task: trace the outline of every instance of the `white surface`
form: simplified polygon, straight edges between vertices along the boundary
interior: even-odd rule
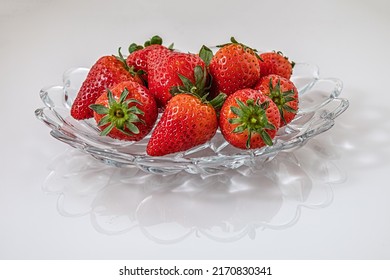
[[[0,217],[0,259],[284,259],[390,259],[390,189],[387,182],[390,169],[390,121],[387,114],[390,100],[388,89],[390,5],[388,1],[247,1],[109,1],[52,1],[48,0],[22,1],[0,0],[0,74],[2,131],[0,141],[1,156]],[[350,107],[336,122],[333,128],[293,154],[282,154],[267,166],[263,172],[249,178],[236,173],[203,181],[196,177],[174,178],[171,183],[150,175],[148,186],[137,184],[137,179],[121,170],[107,167],[57,141],[49,135],[49,129],[35,118],[34,110],[42,105],[38,94],[41,87],[61,83],[62,71],[75,66],[89,66],[101,55],[115,53],[119,46],[125,47],[132,42],[141,43],[155,34],[160,34],[168,44],[174,42],[178,49],[197,51],[202,44],[217,44],[225,42],[233,35],[239,40],[258,49],[281,50],[294,60],[319,64],[321,77],[337,77],[344,81],[343,97],[350,99]],[[224,241],[215,239],[222,236]]]

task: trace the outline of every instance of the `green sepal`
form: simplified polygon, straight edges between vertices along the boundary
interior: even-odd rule
[[[144,115],[144,112],[137,107],[135,106],[133,106],[129,108],[128,111],[129,113],[133,114]]]
[[[106,115],[102,118],[101,118],[98,124],[98,126],[103,126],[109,123],[110,121],[110,119],[108,115]]]
[[[187,77],[179,73],[178,72],[178,77],[179,77],[182,83],[182,85],[174,86],[170,89],[170,92],[173,96],[181,93],[185,93],[192,94],[196,96],[201,99],[206,95],[208,94],[209,85],[206,85],[207,78],[208,72],[207,74],[207,70],[203,70],[201,66],[198,65],[194,67],[194,71],[195,83],[194,83]]]
[[[139,45],[135,44],[137,43],[133,43],[128,47],[128,51],[130,54],[136,51],[143,49],[143,46]]]
[[[103,136],[107,136],[115,126],[115,125],[114,123],[110,123],[109,126],[108,126],[102,131],[100,135]]]
[[[162,45],[163,41],[161,37],[157,35],[154,36],[149,40],[145,42],[144,46],[146,47],[152,45]]]
[[[139,134],[140,131],[139,130],[137,126],[136,126],[131,122],[126,122],[126,124],[125,124],[128,129],[134,134]]]
[[[188,92],[193,93],[196,87],[189,78],[186,77],[178,73],[178,75],[183,84],[183,88],[184,86]],[[195,73],[196,73],[195,69],[194,72]]]
[[[209,105],[210,104],[215,108],[213,109],[219,110],[221,108],[227,97],[227,94],[220,92],[216,97],[209,101]]]
[[[262,130],[260,133],[262,139],[266,145],[271,146],[273,145],[272,139],[269,135],[265,130]]]
[[[200,50],[199,53],[199,57],[204,61],[207,66],[209,65],[211,60],[213,56],[213,54],[212,50],[204,45],[203,45]]]
[[[237,117],[228,119],[229,123],[238,125],[232,131],[232,133],[242,133],[246,130],[248,134],[248,138],[246,140],[246,149],[251,149],[250,144],[253,133],[255,132],[259,134],[265,144],[269,146],[273,145],[272,139],[266,130],[275,130],[276,128],[273,124],[269,122],[266,113],[266,111],[269,106],[269,101],[262,102],[261,104],[259,99],[255,100],[251,99],[246,100],[246,103],[237,98],[236,97],[236,102],[239,107],[231,106],[230,109]]]
[[[288,112],[292,113],[296,113],[297,111],[291,107],[287,105],[286,105],[282,107],[284,108],[283,109]]]
[[[284,98],[286,103],[289,102],[297,100],[296,99],[292,97],[288,96]]]
[[[268,124],[267,122],[264,126],[265,129],[271,130],[275,130],[276,128],[273,124],[268,122]]]
[[[126,104],[127,105],[129,105],[131,103],[135,103],[141,105],[143,104],[139,101],[140,100],[130,98],[130,99],[123,100],[122,102]],[[135,108],[139,109],[136,107],[135,107]]]
[[[121,52],[121,47],[119,47],[118,49],[118,53],[117,57],[116,55],[113,56],[117,59],[121,62],[122,62],[122,63],[124,67],[127,71],[130,71],[130,68],[126,61],[126,60]]]
[[[233,133],[241,133],[245,131],[246,129],[246,127],[242,125],[238,126],[233,130]]]
[[[109,109],[103,105],[99,104],[93,104],[89,106],[92,110],[99,114],[108,114]]]
[[[119,99],[118,103],[123,103],[126,99],[127,96],[129,92],[128,91],[126,87],[122,92]],[[111,95],[112,97],[112,92]]]
[[[234,106],[231,106],[230,109],[234,114],[240,117],[244,116],[243,115],[243,111],[240,109]]]
[[[107,93],[108,105],[107,107],[103,105],[99,104],[93,104],[88,106],[97,113],[103,116],[97,124],[99,127],[107,125],[101,132],[100,135],[107,136],[111,131],[114,127],[118,130],[122,132],[123,134],[131,136],[139,133],[139,130],[135,123],[145,123],[141,118],[140,120],[139,115],[144,115],[144,112],[137,107],[133,106],[129,107],[131,103],[142,105],[142,102],[133,98],[127,99],[129,92],[126,87],[121,93],[121,94],[117,102],[112,93],[108,88]],[[126,127],[129,131],[129,132],[125,130]]]
[[[116,101],[114,97],[113,98],[113,94],[110,89],[107,89],[108,102],[110,108],[111,107],[115,104],[116,104]]]

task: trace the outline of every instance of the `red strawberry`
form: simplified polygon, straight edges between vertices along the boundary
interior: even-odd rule
[[[273,144],[272,139],[274,138],[279,127],[280,119],[280,115],[277,107],[271,99],[259,91],[252,89],[243,89],[235,92],[228,97],[222,107],[220,113],[219,123],[221,131],[225,139],[232,145],[241,149],[253,149]]]
[[[196,66],[205,67],[205,63],[203,61],[198,55],[194,54],[175,52],[165,53],[157,52],[157,51],[150,54],[148,60],[149,61],[148,68],[148,86],[150,91],[155,97],[158,103],[161,107],[165,107],[167,103],[172,97],[170,91],[172,87],[181,86],[183,85],[182,81],[179,76],[180,75],[188,78],[193,84],[195,81],[194,70]]]
[[[289,123],[295,116],[297,112],[299,104],[298,96],[298,92],[293,82],[287,79],[277,75],[273,74],[261,78],[254,88],[255,89],[260,91],[271,98],[277,106],[279,110],[281,117],[280,122],[280,126],[283,126]]]
[[[220,92],[222,92],[229,95],[240,89],[249,88],[253,86],[257,82],[260,77],[260,68],[258,59],[254,50],[244,45],[239,43],[232,37],[231,40],[232,43],[220,46],[221,47],[215,54],[211,60],[209,67],[210,73],[213,79],[212,92],[214,95]]]
[[[134,73],[124,62],[124,60],[120,53],[120,57],[112,56],[102,56],[91,68],[76,97],[71,108],[71,116],[76,119],[79,120],[90,118],[93,116],[93,111],[89,107],[89,105],[93,104],[96,100],[106,89],[124,81],[131,80],[135,80],[142,84],[142,80],[138,77],[134,77]]]
[[[139,71],[143,71],[142,78],[147,82],[147,77],[146,75],[148,70],[147,67],[147,62],[149,53],[153,50],[156,50],[164,52],[170,49],[172,45],[168,48],[162,45],[162,38],[156,35],[151,38],[150,40],[145,42],[143,47],[134,43],[129,46],[129,55],[126,60],[127,64],[134,67],[134,71],[138,72]]]
[[[105,92],[96,100],[96,104],[89,105],[94,112],[94,117],[100,129],[102,130],[101,135],[107,135],[113,138],[130,141],[138,141],[145,137],[152,129],[157,118],[158,111],[156,103],[152,95],[149,93],[147,88],[136,82],[130,80],[118,84]]]
[[[188,78],[181,76],[180,77],[184,86],[173,87],[171,91],[174,95],[168,102],[159,122],[154,130],[147,146],[147,154],[153,156],[161,156],[187,150],[198,145],[204,144],[214,136],[218,127],[217,114],[214,107],[221,105],[226,96],[222,95],[209,102],[205,100],[206,94],[207,74],[200,66],[196,66],[194,70],[197,79],[194,85]]]
[[[284,56],[282,52],[278,51],[279,52],[270,52],[259,54],[260,58],[259,62],[261,71],[261,77],[266,76],[270,74],[276,74],[285,78],[290,79],[291,75],[292,75],[292,71],[295,64],[294,62],[290,62],[287,57]]]

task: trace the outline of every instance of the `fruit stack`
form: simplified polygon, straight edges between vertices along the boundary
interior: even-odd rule
[[[232,37],[230,43],[219,46],[215,54],[207,46],[202,46],[198,54],[186,53],[174,50],[173,46],[165,47],[160,36],[154,36],[142,46],[132,43],[129,48],[129,55],[125,58],[119,49],[119,55],[102,56],[91,68],[72,105],[71,116],[78,121],[94,117],[102,135],[125,141],[138,141],[151,134],[145,153],[151,156],[160,156],[185,151],[191,148],[205,143],[214,137],[218,128],[227,142],[240,149],[254,149],[273,144],[273,140],[279,128],[289,123],[296,115],[298,108],[298,91],[290,79],[294,64],[280,52],[268,52],[262,53],[237,41]],[[160,111],[161,117],[157,118]]]

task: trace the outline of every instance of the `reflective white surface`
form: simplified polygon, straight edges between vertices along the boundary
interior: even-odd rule
[[[0,70],[2,131],[0,141],[1,156],[0,211],[0,259],[159,259],[390,259],[390,214],[388,173],[390,169],[390,122],[388,115],[390,96],[387,91],[390,40],[388,32],[390,7],[387,1],[325,1],[315,4],[311,1],[264,2],[260,1],[204,1],[168,1],[112,1],[109,6],[106,1],[0,1]],[[260,49],[279,49],[296,61],[306,61],[319,65],[322,77],[339,77],[345,85],[341,96],[349,99],[350,107],[337,121],[332,129],[308,142],[303,148],[292,153],[282,153],[254,174],[244,169],[219,176],[202,178],[190,175],[161,177],[142,173],[134,169],[117,169],[106,166],[52,138],[47,127],[34,118],[34,110],[42,105],[38,92],[45,85],[60,84],[63,71],[74,66],[89,67],[101,55],[114,53],[119,46],[125,47],[133,41],[141,43],[155,34],[160,34],[168,44],[174,41],[176,48],[197,51],[201,44],[217,44],[225,42],[233,35],[242,42]],[[269,11],[276,6],[285,8],[277,16]]]

